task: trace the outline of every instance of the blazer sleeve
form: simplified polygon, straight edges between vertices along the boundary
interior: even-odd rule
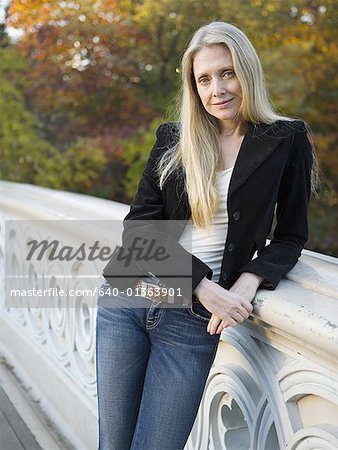
[[[167,220],[170,232],[166,232],[162,222],[164,218],[164,207],[162,191],[159,186],[156,166],[159,159],[172,141],[172,125],[164,122],[156,131],[156,141],[151,151],[135,197],[123,224],[122,247],[118,251],[105,269],[104,276],[110,274],[117,278],[120,273],[123,277],[129,271],[129,276],[132,269],[125,267],[118,257],[119,252],[131,248],[134,241],[140,244],[141,240],[153,241],[165,249],[167,259],[159,264],[157,258],[135,258],[137,268],[135,276],[145,276],[150,273],[158,277],[166,285],[175,289],[180,288],[184,297],[189,298],[201,280],[205,277],[212,278],[212,270],[199,259],[187,251],[180,245],[175,237],[175,226],[182,227],[181,221]]]
[[[289,158],[281,180],[277,201],[276,214],[277,223],[273,234],[273,238],[268,245],[258,251],[257,257],[242,267],[239,273],[250,272],[262,276],[264,280],[260,287],[274,290],[282,277],[295,265],[308,238],[308,205],[311,192],[311,169],[313,161],[312,150],[304,123],[302,121],[295,131],[291,145]]]

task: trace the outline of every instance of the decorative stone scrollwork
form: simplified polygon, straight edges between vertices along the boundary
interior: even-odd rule
[[[294,420],[302,425],[287,444],[290,449],[312,450],[313,449],[328,449],[333,450],[338,448],[338,380],[331,370],[301,361],[296,361],[283,367],[277,375],[285,401]]]
[[[338,428],[328,424],[322,424],[324,425],[308,428],[302,429],[295,434],[288,444],[288,448],[291,450],[334,450],[338,449]]]
[[[257,338],[256,333],[252,334],[250,329],[243,326],[237,326],[223,333],[216,358],[208,380],[195,424],[185,450],[236,450],[240,449],[263,450],[283,450],[287,448],[294,450],[338,449],[338,380],[333,377],[332,371],[305,360],[297,360],[289,355],[280,348],[276,349],[272,342],[267,344]]]
[[[92,297],[100,282],[99,277],[89,276],[83,263],[75,261],[71,267],[57,260],[53,261],[46,265],[42,260],[26,261],[23,257],[23,250],[30,241],[35,240],[39,242],[46,238],[46,229],[42,235],[39,228],[34,229],[34,222],[24,221],[8,221],[6,232],[7,239],[6,260],[12,280],[10,287],[23,290],[42,289],[68,292],[75,291],[77,295],[53,295],[46,297],[41,296],[23,297],[7,297],[8,311],[8,317],[23,326],[28,336],[41,343],[48,354],[52,354],[60,364],[79,385],[92,396],[96,395],[95,382],[94,358],[95,348],[95,314],[96,298]],[[49,237],[51,241],[54,236],[51,231]],[[97,268],[97,274],[102,269]],[[44,225],[49,225],[47,220]]]
[[[271,400],[271,393],[267,392],[274,387],[267,389],[263,379],[269,376],[267,372],[262,378],[262,368],[266,369],[267,363],[262,356],[259,348],[253,348],[257,345],[244,328],[239,331],[234,329],[227,332],[224,341],[220,343],[220,348],[228,343],[222,353],[223,358],[218,355],[207,382],[200,408],[200,412],[191,435],[187,450],[198,448],[202,450],[219,450],[223,449],[232,450],[244,449],[269,450],[278,449],[278,438],[276,430],[277,416],[275,420]],[[224,358],[228,352],[230,345],[232,346],[227,363]],[[257,365],[260,358],[261,366]]]

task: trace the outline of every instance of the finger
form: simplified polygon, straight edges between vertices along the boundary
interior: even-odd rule
[[[249,314],[252,313],[253,309],[253,305],[250,302],[246,301],[244,302],[242,302],[241,305]]]
[[[249,313],[245,309],[240,307],[237,307],[228,313],[230,317],[231,317],[238,322],[242,322],[249,317]]]
[[[248,318],[251,313],[250,308],[246,308],[241,305],[236,305],[238,306],[234,307],[230,313],[231,317],[232,315],[232,313],[237,313],[241,315],[244,319]]]
[[[228,326],[226,322],[224,321],[222,321],[219,325],[216,331],[216,334],[219,334],[227,328],[228,328]]]
[[[229,317],[230,318],[226,321],[225,326],[226,324],[225,328],[229,328],[236,325],[237,323],[233,318]]]
[[[237,312],[245,319],[247,319],[248,318],[250,314],[244,307],[241,306],[237,308]]]
[[[221,321],[221,319],[217,316],[214,314],[213,314],[208,324],[207,330],[210,334],[214,334],[217,327]]]
[[[227,320],[223,320],[219,325],[216,331],[217,334],[219,334],[224,330],[233,326],[237,323],[233,318],[229,317]]]
[[[213,313],[212,313],[211,317],[208,323],[207,329],[209,329],[209,325],[213,323],[218,317]],[[221,320],[220,318],[219,320]]]
[[[243,319],[244,320],[246,320],[250,315],[248,311],[243,308],[237,308],[235,311],[235,313],[240,315]]]
[[[240,313],[235,312],[231,314],[231,318],[237,322],[238,323],[242,323],[246,318],[247,317],[243,317]]]
[[[221,321],[221,319],[217,316],[214,314],[212,314],[211,319],[210,319],[207,327],[207,331],[211,334],[215,334],[215,332],[218,326]]]
[[[242,322],[249,317],[249,313],[245,308],[240,305],[233,305],[233,306],[229,312],[228,311],[228,315],[234,319],[238,322]]]

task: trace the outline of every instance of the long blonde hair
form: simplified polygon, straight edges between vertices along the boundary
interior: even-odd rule
[[[196,226],[203,227],[209,225],[219,205],[219,196],[216,185],[222,166],[219,144],[220,131],[217,119],[209,114],[202,105],[198,94],[193,72],[193,60],[198,51],[207,46],[222,45],[226,47],[231,54],[235,72],[242,89],[242,100],[239,111],[239,117],[247,122],[271,124],[278,120],[295,120],[291,118],[278,115],[273,109],[266,91],[262,67],[254,47],[244,33],[236,27],[230,24],[222,22],[212,22],[196,30],[182,58],[182,80],[180,114],[180,138],[178,143],[166,152],[159,163],[158,169],[161,189],[170,175],[180,167],[184,168],[185,186],[191,211],[192,221]]]

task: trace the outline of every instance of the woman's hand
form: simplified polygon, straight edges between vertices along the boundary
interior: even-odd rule
[[[258,288],[263,279],[264,278],[252,273],[244,272],[240,276],[233,286],[230,288],[229,292],[235,293],[243,297],[246,301],[250,303],[251,308],[250,312],[252,311],[252,307],[251,303],[255,296]],[[230,324],[217,314],[213,313],[211,318],[208,324],[207,331],[211,334],[219,334],[226,328],[234,325],[238,322],[242,322],[244,320],[238,320]]]
[[[205,278],[204,278],[197,287],[194,292],[199,301],[213,314],[212,317],[213,320],[212,325],[213,328],[208,328],[208,332],[215,334],[211,331],[221,322],[224,327],[234,325],[238,322],[242,322],[247,318],[252,311],[252,306],[249,300],[241,292],[237,292],[234,290],[226,290],[216,283]],[[209,322],[210,325],[211,320]]]

